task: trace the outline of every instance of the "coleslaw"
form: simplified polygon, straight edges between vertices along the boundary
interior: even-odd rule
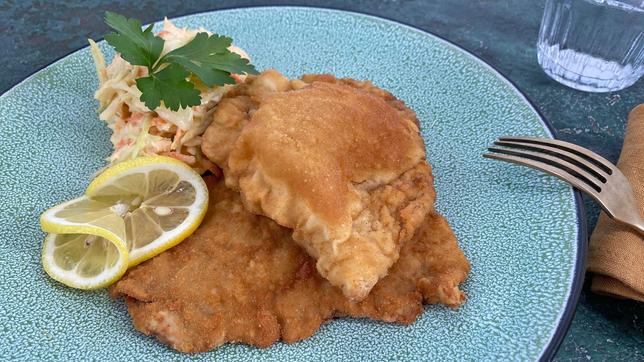
[[[89,40],[91,53],[94,60],[100,85],[94,95],[100,104],[98,111],[100,119],[106,122],[112,133],[110,140],[114,149],[107,161],[113,164],[140,156],[153,155],[163,155],[175,158],[186,163],[201,173],[210,170],[218,173],[218,168],[201,153],[201,137],[210,123],[213,109],[230,86],[219,86],[210,88],[197,81],[201,95],[201,105],[171,111],[162,104],[154,110],[149,110],[140,99],[141,92],[136,85],[136,78],[148,75],[146,67],[132,65],[116,54],[110,64],[106,66],[104,56],[95,42]],[[157,35],[165,40],[162,55],[189,43],[198,32],[209,32],[201,28],[194,30],[177,27],[166,18],[163,23],[163,29]],[[248,55],[240,48],[232,46],[228,49],[249,60]],[[245,75],[233,75],[238,82],[243,81]]]

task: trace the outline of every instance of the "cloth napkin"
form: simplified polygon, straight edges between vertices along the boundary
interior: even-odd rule
[[[602,212],[590,240],[588,262],[588,270],[595,273],[592,278],[591,290],[595,292],[622,298],[628,298],[644,302],[644,238],[635,231],[626,226],[620,225]],[[630,182],[640,211],[640,215],[644,215],[644,104],[641,104],[632,110],[629,116],[623,148],[617,165]]]

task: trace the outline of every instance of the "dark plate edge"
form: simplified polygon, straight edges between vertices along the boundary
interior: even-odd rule
[[[576,264],[570,293],[567,300],[566,305],[554,334],[539,358],[540,361],[551,361],[558,350],[569,328],[575,313],[577,304],[584,282],[586,263],[588,232],[584,206],[581,192],[573,188],[574,198],[576,205],[578,232]],[[379,18],[408,27],[435,37],[455,47],[488,66],[506,81],[514,87],[516,91],[520,93],[534,110],[555,140],[559,138],[553,125],[545,117],[530,98],[511,80],[495,66],[463,47],[439,35],[407,23],[378,15],[339,8],[316,6],[297,6],[277,3],[273,5],[261,6],[238,6],[218,8],[173,16],[175,18],[201,14],[215,11],[254,8],[271,8],[275,7],[296,8],[308,8],[340,11]],[[39,72],[60,60],[88,46],[86,45],[71,51],[39,68],[23,79],[12,85],[0,95],[0,98]],[[97,41],[104,39],[100,37]]]

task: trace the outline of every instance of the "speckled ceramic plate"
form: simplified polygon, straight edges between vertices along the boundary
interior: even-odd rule
[[[532,360],[550,356],[559,344],[571,317],[578,291],[583,252],[577,195],[562,183],[531,170],[483,159],[480,154],[498,135],[552,136],[547,123],[513,85],[488,65],[463,50],[432,35],[398,23],[359,14],[312,8],[273,7],[226,10],[177,18],[177,25],[204,28],[233,36],[237,44],[249,51],[259,68],[275,67],[290,76],[313,72],[328,72],[343,76],[370,80],[394,93],[418,113],[435,176],[438,194],[437,207],[450,221],[473,268],[465,287],[469,300],[459,311],[430,305],[419,320],[407,327],[356,319],[342,319],[327,323],[313,338],[291,345],[279,343],[267,350],[229,344],[210,353],[183,355],[134,330],[122,301],[110,300],[105,291],[86,292],[70,289],[47,278],[40,265],[40,247],[44,235],[38,227],[38,215],[48,207],[80,194],[110,151],[109,130],[95,115],[96,103],[91,97],[98,84],[88,49],[82,49],[46,67],[5,93],[0,99],[0,323],[0,358],[70,360],[258,360],[383,360],[406,359],[451,360]]]

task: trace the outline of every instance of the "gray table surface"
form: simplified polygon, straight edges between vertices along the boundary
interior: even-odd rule
[[[112,10],[140,19],[145,23],[158,20],[165,16],[172,17],[221,8],[274,4],[319,6],[350,10],[386,17],[435,33],[465,48],[495,66],[523,90],[545,117],[550,120],[561,138],[592,149],[612,161],[617,161],[622,144],[627,113],[638,103],[644,103],[644,80],[621,92],[598,94],[580,92],[562,86],[548,78],[537,65],[535,45],[544,1],[523,0],[509,1],[480,1],[458,0],[430,1],[411,0],[359,1],[320,0],[284,1],[186,1],[116,0],[109,2],[94,0],[70,1],[21,1],[5,0],[0,3],[0,63],[3,69],[0,73],[0,94],[35,71],[76,49],[86,45],[86,38],[101,38],[107,31],[102,19],[104,10]],[[586,285],[582,293],[573,322],[555,358],[562,361],[608,360],[644,361],[644,303],[618,300],[592,294]],[[590,232],[596,223],[598,208],[587,199],[585,202]]]

